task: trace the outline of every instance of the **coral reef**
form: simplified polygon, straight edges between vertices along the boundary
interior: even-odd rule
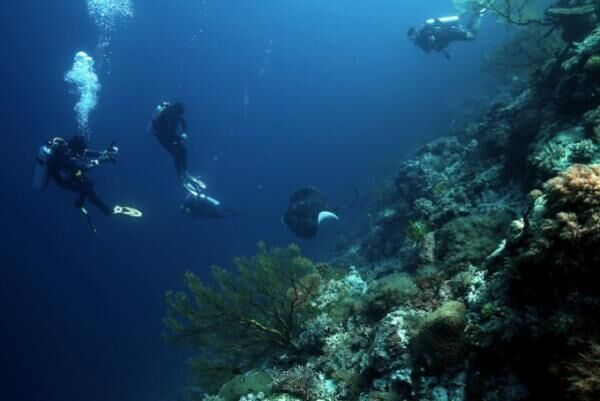
[[[507,88],[484,114],[461,129],[424,145],[373,191],[378,194],[366,211],[366,228],[355,241],[346,241],[344,252],[317,266],[300,256],[298,247],[269,251],[261,244],[257,258],[236,259],[239,276],[216,268],[214,288],[190,273],[185,277],[192,296],[168,292],[170,339],[196,350],[192,362],[202,373],[192,373],[202,390],[223,400],[450,401],[598,400],[600,388],[600,268],[600,35],[597,2],[586,0],[558,0],[542,14],[528,8],[531,2],[499,1],[491,12],[510,25],[524,27],[523,52],[536,51],[514,60],[530,60],[520,78],[503,81]],[[547,47],[533,49],[536,40],[547,34]],[[473,1],[456,0],[457,7],[472,7]],[[517,49],[513,38],[501,55]],[[257,384],[248,377],[262,377]]]

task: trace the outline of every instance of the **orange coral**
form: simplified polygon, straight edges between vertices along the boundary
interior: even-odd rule
[[[592,165],[590,166],[577,164],[572,166],[558,176],[550,180],[544,185],[550,211],[555,213],[554,218],[548,221],[544,228],[548,231],[557,235],[560,239],[568,241],[595,241],[600,240],[600,165]]]
[[[549,205],[553,208],[563,210],[568,209],[575,212],[579,211],[583,211],[590,208],[596,208],[600,207],[600,165],[589,165],[575,164],[558,176],[548,181],[544,186],[549,201]]]

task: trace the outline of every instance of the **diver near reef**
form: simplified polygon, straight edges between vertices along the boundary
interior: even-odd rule
[[[180,102],[171,103],[167,102],[162,102],[156,109],[151,121],[151,130],[161,145],[173,156],[176,172],[180,181],[186,189],[199,193],[207,187],[203,182],[189,174],[187,170],[187,150],[185,144],[187,137],[187,125],[184,117],[185,109],[184,105]],[[181,133],[177,132],[180,125],[181,127]]]
[[[234,210],[223,207],[219,201],[211,197],[201,193],[195,193],[190,191],[190,193],[186,198],[181,208],[182,213],[196,219],[209,218],[220,219],[234,217],[238,215]]]
[[[106,216],[120,214],[132,217],[141,217],[142,213],[135,208],[117,205],[111,208],[101,201],[94,190],[93,181],[87,176],[87,172],[101,164],[114,161],[119,149],[112,142],[105,151],[94,151],[87,148],[87,140],[84,136],[79,135],[66,140],[59,137],[53,138],[41,147],[37,159],[37,165],[33,185],[36,189],[43,189],[47,186],[49,179],[53,180],[60,188],[80,194],[75,203],[75,205],[86,218],[92,230],[97,231],[85,206],[85,201],[88,200]]]
[[[441,53],[448,59],[450,59],[450,54],[447,49],[452,42],[459,41],[472,41],[476,39],[481,23],[481,21],[487,10],[487,6],[477,6],[473,11],[463,15],[429,19],[418,27],[411,27],[407,33],[409,39],[418,47],[427,53],[434,51]],[[493,3],[489,1],[488,6]]]
[[[282,222],[295,234],[300,237],[306,239],[313,239],[317,234],[319,225],[328,220],[339,220],[339,215],[340,211],[352,207],[359,200],[359,193],[355,188],[356,198],[350,205],[339,207],[330,205],[315,187],[309,186],[298,189],[290,196],[288,208],[282,218]]]

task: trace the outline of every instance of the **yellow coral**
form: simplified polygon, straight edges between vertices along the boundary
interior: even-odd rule
[[[589,73],[599,73],[600,71],[600,55],[592,55],[587,61],[584,67],[584,70]]]

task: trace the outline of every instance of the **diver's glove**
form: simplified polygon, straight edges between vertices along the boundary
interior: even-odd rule
[[[109,153],[115,155],[119,152],[119,148],[116,145],[116,141],[115,143],[114,141],[110,143],[106,150]]]

